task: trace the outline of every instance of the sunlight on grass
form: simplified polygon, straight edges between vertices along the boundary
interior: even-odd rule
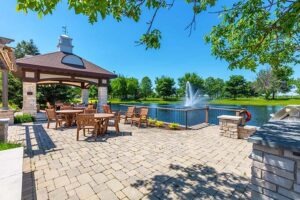
[[[21,147],[21,144],[13,143],[8,143],[0,142],[0,151],[11,149],[19,147]]]
[[[233,105],[245,105],[264,106],[276,106],[295,105],[300,105],[300,98],[287,98],[285,99],[283,98],[271,100],[268,100],[260,98],[239,98],[235,100],[233,99],[223,99],[213,100],[209,102],[212,104]]]

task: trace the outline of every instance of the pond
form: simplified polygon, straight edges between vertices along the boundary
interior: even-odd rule
[[[205,108],[204,104],[190,110],[186,112],[182,110],[160,109],[161,108],[172,108],[177,109],[183,108],[182,104],[140,104],[136,103],[133,105],[144,106],[149,106],[149,117],[157,119],[165,122],[174,123],[172,122],[178,123],[184,126],[191,126],[199,124],[205,122],[205,111],[200,108]],[[265,123],[270,119],[270,114],[275,113],[283,107],[281,106],[240,106],[236,105],[236,106],[231,105],[229,106],[225,105],[209,104],[208,106],[215,109],[210,109],[208,113],[209,119],[209,124],[218,124],[218,119],[216,118],[220,115],[235,115],[235,111],[227,111],[222,109],[238,109],[245,108],[251,113],[252,117],[251,121],[248,122],[247,125],[261,126]],[[128,107],[123,104],[112,104],[112,110],[119,110],[126,111]],[[130,103],[125,105],[131,105]]]

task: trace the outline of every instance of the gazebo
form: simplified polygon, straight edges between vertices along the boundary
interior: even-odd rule
[[[28,113],[35,116],[37,112],[36,100],[36,92],[37,84],[62,84],[79,87],[82,89],[82,102],[87,105],[89,96],[88,89],[91,85],[98,85],[98,110],[101,110],[102,105],[107,103],[108,91],[107,87],[110,79],[117,77],[116,75],[80,57],[73,53],[72,39],[66,35],[61,35],[59,39],[58,51],[56,52],[33,56],[26,56],[16,61],[17,67],[17,74],[21,79],[23,83],[23,113]]]

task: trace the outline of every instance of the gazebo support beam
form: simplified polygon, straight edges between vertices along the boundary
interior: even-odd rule
[[[7,110],[9,109],[8,104],[8,71],[6,70],[2,70],[2,110]]]

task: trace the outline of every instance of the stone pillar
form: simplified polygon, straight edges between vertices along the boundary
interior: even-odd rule
[[[239,138],[238,133],[238,127],[241,123],[242,117],[238,116],[222,115],[220,116],[218,116],[220,129],[220,135],[223,136],[237,139]]]
[[[81,98],[82,96],[82,103],[86,105],[89,103],[89,90],[87,89],[82,89],[81,93],[82,92],[81,96],[82,94]]]
[[[251,156],[253,160],[252,165],[252,176],[251,180],[252,186],[251,185],[252,193],[252,199],[270,199],[268,198],[277,199],[300,199],[300,152],[293,152],[285,149],[279,148],[274,148],[256,144],[254,144],[253,147],[252,156]]]
[[[2,109],[4,110],[8,110],[8,71],[6,70],[2,70]]]
[[[98,88],[98,103],[97,108],[98,112],[102,112],[103,111],[102,106],[102,105],[107,104],[108,94],[108,90],[107,86],[101,86],[99,87]]]
[[[8,130],[9,118],[4,118],[6,119],[0,119],[0,142],[7,142]]]
[[[36,116],[37,112],[36,95],[36,83],[30,82],[23,82],[23,110],[22,108],[23,113],[32,114],[30,115]]]

